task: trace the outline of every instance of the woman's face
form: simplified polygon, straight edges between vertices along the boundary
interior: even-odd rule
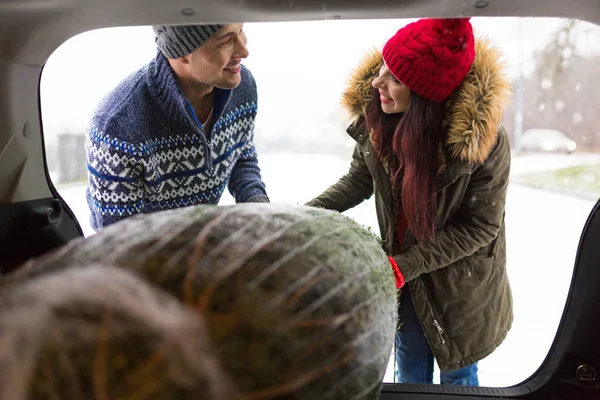
[[[384,63],[381,68],[377,77],[373,80],[372,85],[375,88],[379,90],[382,111],[389,114],[405,112],[409,106],[410,98],[410,89],[405,85],[396,79]]]

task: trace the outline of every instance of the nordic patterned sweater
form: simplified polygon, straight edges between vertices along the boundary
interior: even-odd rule
[[[262,181],[255,148],[253,128],[257,109],[256,84],[249,70],[242,66],[240,85],[232,90],[215,89],[213,114],[215,118],[210,133],[206,135],[191,106],[180,89],[167,59],[158,51],[156,58],[146,66],[129,76],[101,101],[91,121],[86,144],[88,177],[87,200],[91,213],[91,226],[96,230],[132,215],[199,204],[218,204],[226,185],[237,202],[268,202],[265,186]]]

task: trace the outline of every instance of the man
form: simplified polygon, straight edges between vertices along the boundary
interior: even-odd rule
[[[242,24],[226,25],[154,26],[157,55],[149,64],[128,77],[103,99],[91,121],[86,147],[89,184],[86,197],[91,211],[91,224],[95,231],[131,215],[200,204],[218,204],[226,185],[237,203],[269,201],[257,161],[253,130],[257,107],[257,91],[253,76],[240,62],[249,55]]]

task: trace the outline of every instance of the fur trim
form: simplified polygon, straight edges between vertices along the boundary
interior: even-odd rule
[[[472,163],[481,163],[486,160],[497,140],[498,131],[505,109],[509,103],[512,91],[502,54],[488,38],[478,36],[475,41],[476,54],[471,70],[463,82],[445,102],[447,125],[446,150],[449,157]],[[383,62],[380,50],[374,49],[367,53],[360,64],[352,73],[348,81],[348,87],[342,97],[341,105],[353,120],[365,115],[366,108],[370,99],[371,84]]]
[[[381,51],[374,47],[365,54],[361,62],[352,72],[347,82],[348,89],[343,93],[341,103],[342,107],[347,113],[350,119],[352,120],[365,115],[367,106],[370,101],[370,91],[372,87],[372,82],[378,74],[383,62]]]

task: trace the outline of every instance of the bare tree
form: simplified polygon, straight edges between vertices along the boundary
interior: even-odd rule
[[[523,104],[524,128],[553,128],[564,132],[577,142],[579,149],[596,149],[600,143],[600,118],[597,111],[600,106],[600,94],[590,82],[597,82],[600,77],[598,69],[600,62],[600,55],[585,54],[585,35],[591,34],[598,35],[597,27],[589,28],[583,22],[575,20],[566,20],[557,30],[548,43],[534,58],[536,65],[535,73],[524,84],[524,100]]]

